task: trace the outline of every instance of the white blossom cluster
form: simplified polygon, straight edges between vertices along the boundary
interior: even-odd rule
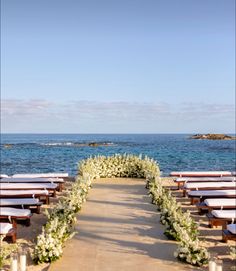
[[[149,193],[151,194],[152,198],[152,202],[158,206],[158,208],[161,212],[160,220],[162,224],[167,226],[167,227],[164,233],[168,238],[176,240],[180,242],[178,249],[175,253],[175,257],[182,261],[184,261],[193,265],[200,266],[208,262],[209,255],[206,249],[200,246],[198,236],[197,224],[191,217],[189,211],[183,212],[180,205],[172,195],[170,191],[166,189],[162,186],[160,178],[156,177],[148,180]]]
[[[80,162],[78,168],[78,176],[76,181],[67,193],[66,197],[63,197],[52,211],[47,213],[48,223],[43,227],[42,234],[38,236],[37,244],[34,253],[34,259],[36,263],[45,262],[50,262],[59,258],[62,254],[63,243],[73,234],[73,225],[76,220],[76,214],[81,208],[84,201],[85,201],[93,179],[100,178],[128,177],[133,178],[145,178],[147,181],[147,186],[152,197],[152,202],[157,205],[161,212],[161,222],[168,227],[165,233],[167,236],[180,241],[180,245],[174,256],[181,260],[199,266],[207,262],[208,256],[206,249],[200,247],[198,238],[197,225],[192,219],[189,212],[183,213],[181,208],[169,191],[162,186],[160,178],[160,173],[158,165],[154,160],[147,157],[138,156],[126,154],[117,154],[109,157],[101,156],[95,156]]]
[[[36,263],[49,262],[50,262],[57,260],[62,254],[63,250],[63,244],[62,239],[58,238],[57,233],[58,232],[50,232],[50,230],[43,228],[42,232],[37,238],[37,244],[35,248],[33,258]],[[58,234],[59,235],[61,235],[62,234]]]
[[[33,260],[37,263],[47,262],[51,262],[57,260],[62,255],[63,251],[63,246],[66,240],[72,237],[74,233],[73,230],[73,225],[76,221],[76,214],[81,208],[83,203],[86,199],[91,183],[90,177],[84,178],[78,177],[72,185],[71,189],[67,191],[66,196],[60,199],[57,205],[53,208],[51,212],[46,211],[46,215],[48,219],[48,221],[44,227],[43,226],[42,232],[37,238],[37,243],[34,250],[33,256]]]
[[[174,256],[178,258],[180,260],[196,266],[201,266],[208,263],[209,255],[208,251],[200,245],[200,243],[198,239],[192,240],[183,228],[180,231],[182,230],[181,234],[182,236],[180,244],[174,254]]]
[[[235,246],[231,246],[230,249],[230,254],[233,260],[236,260],[236,247]]]
[[[159,169],[155,161],[147,157],[142,158],[142,155],[138,156],[127,154],[119,155],[121,154],[117,154],[109,157],[103,156],[98,156],[84,160],[79,163],[79,174],[82,176],[89,174],[90,178],[94,179],[95,178],[109,178],[120,177],[141,178],[145,178],[149,175],[155,176],[160,174]]]
[[[73,235],[73,225],[76,221],[76,214],[81,208],[83,203],[86,199],[89,190],[91,186],[91,181],[96,178],[115,177],[133,177],[144,178],[147,176],[153,177],[154,176],[159,175],[159,168],[154,160],[147,157],[138,156],[123,154],[125,155],[117,155],[119,154],[110,157],[98,156],[84,160],[79,163],[78,176],[75,182],[67,193],[65,197],[61,198],[56,206],[51,211],[46,213],[48,220],[47,224],[43,227],[42,232],[37,238],[37,243],[33,254],[33,258],[36,263],[49,262],[57,260],[62,254],[65,241]]]
[[[1,235],[0,238],[0,271],[5,265],[9,264],[11,252],[12,253],[18,250],[18,245],[16,244],[9,244],[2,240],[7,236],[5,235]]]

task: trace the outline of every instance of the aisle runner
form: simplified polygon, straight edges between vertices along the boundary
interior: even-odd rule
[[[163,227],[159,222],[159,216],[154,205],[150,204],[150,199],[145,188],[145,181],[138,179],[121,179],[105,179],[95,181],[92,188],[89,193],[88,201],[83,205],[83,209],[78,216],[78,223],[76,227],[78,232],[73,239],[67,242],[64,251],[62,259],[51,265],[49,271],[155,271],[188,270],[192,270],[190,266],[178,262],[174,259],[173,255],[177,243],[167,240],[163,233]]]

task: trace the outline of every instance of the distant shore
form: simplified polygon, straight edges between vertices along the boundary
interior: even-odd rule
[[[191,135],[190,139],[195,139],[212,140],[236,140],[236,137],[234,136],[232,136],[224,134],[196,134],[192,136]]]

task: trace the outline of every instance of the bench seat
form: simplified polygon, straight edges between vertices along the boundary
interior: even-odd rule
[[[58,186],[57,184],[51,183],[1,183],[0,186],[1,190],[47,190],[51,192],[54,197],[56,196],[56,190]]]
[[[13,224],[4,222],[0,222],[0,235],[5,235],[6,237],[10,237],[13,243],[17,242],[16,241],[16,230],[13,226]]]
[[[174,180],[175,183],[177,183],[179,189],[183,187],[185,183],[202,182],[227,182],[236,181],[236,177],[232,176],[224,176],[222,177],[179,177]]]
[[[232,190],[203,190],[191,191],[187,192],[187,196],[191,199],[191,204],[195,203],[193,202],[195,201],[199,201],[201,202],[205,200],[205,199],[212,198],[236,198],[236,190],[234,189],[230,189]]]
[[[183,196],[185,196],[187,191],[202,190],[221,190],[232,189],[236,189],[236,182],[232,181],[233,182],[215,182],[217,183],[211,182],[201,182],[189,183],[185,183],[183,189]]]
[[[217,177],[228,176],[232,176],[232,173],[229,171],[174,171],[170,173],[170,176],[183,177]]]
[[[14,178],[64,178],[69,177],[69,174],[68,173],[60,172],[58,173],[31,173],[19,174],[15,174],[11,176]]]
[[[40,208],[43,203],[38,200],[40,199],[34,198],[0,198],[0,206],[3,207],[8,207],[21,208],[23,209],[28,208],[32,211],[36,210],[37,213],[40,213]]]
[[[37,198],[41,201],[43,201],[47,204],[49,204],[49,197],[50,195],[48,190],[0,190],[0,198]]]
[[[11,218],[12,222],[17,222],[19,220],[24,220],[27,226],[31,225],[30,224],[30,219],[32,215],[30,210],[26,209],[21,209],[6,207],[0,207],[0,220],[5,219],[3,220]],[[14,223],[13,224],[14,226]]]
[[[236,224],[230,224],[226,226],[228,227],[227,228],[222,230],[222,238],[223,242],[227,242],[228,240],[232,240],[236,241]]]
[[[0,179],[0,184],[5,183],[30,183],[37,184],[37,183],[41,184],[45,184],[49,183],[53,184],[57,184],[57,185],[56,189],[61,192],[63,190],[65,181],[64,180],[63,178],[31,178],[33,177],[28,178],[20,177],[12,177],[8,178],[4,178]]]
[[[228,209],[235,209],[236,207],[236,198],[215,198],[211,199],[206,199],[202,202],[196,204],[196,206],[198,209],[199,214],[202,214],[204,210],[205,211],[209,211],[208,212],[213,210],[214,209],[219,209],[223,210]]]
[[[234,210],[213,210],[211,213],[207,214],[207,216],[209,220],[209,227],[211,227],[211,228],[215,226],[222,226],[223,229],[226,229],[227,225],[227,224],[232,223],[235,221],[236,217],[236,209],[232,209]]]

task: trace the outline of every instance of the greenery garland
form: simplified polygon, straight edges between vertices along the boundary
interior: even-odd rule
[[[208,263],[209,255],[206,249],[201,246],[198,237],[199,234],[197,229],[197,225],[195,221],[191,218],[189,212],[183,212],[179,204],[176,200],[171,194],[171,192],[163,187],[160,178],[156,177],[157,178],[149,179],[148,182],[149,192],[152,197],[152,202],[158,206],[158,209],[161,213],[160,219],[161,223],[167,226],[167,227],[164,233],[168,238],[176,240],[180,242],[178,247],[174,254],[179,260],[197,266],[201,266]]]
[[[35,263],[52,262],[60,258],[63,252],[63,248],[65,241],[72,237],[74,233],[73,226],[76,221],[76,216],[77,212],[81,209],[83,203],[86,199],[89,190],[91,186],[91,178],[85,178],[77,177],[76,181],[72,185],[71,189],[67,192],[66,196],[61,198],[58,203],[51,212],[45,211],[46,215],[48,219],[48,221],[42,229],[42,233],[37,237],[37,243],[34,250],[33,255],[33,259]]]

